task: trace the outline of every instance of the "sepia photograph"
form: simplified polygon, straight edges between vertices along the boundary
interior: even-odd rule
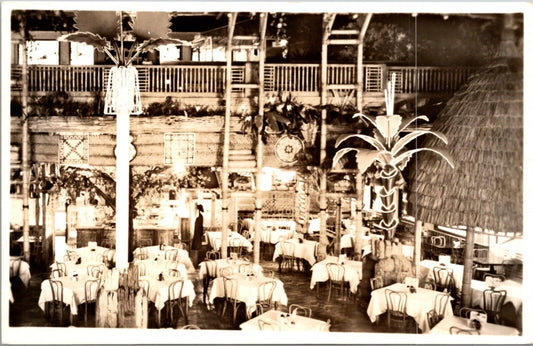
[[[531,44],[533,3],[521,2],[372,2],[121,2],[86,2],[2,1],[1,197],[1,341],[6,344],[315,344],[532,343],[532,255],[524,251],[532,241],[531,176],[532,100]]]

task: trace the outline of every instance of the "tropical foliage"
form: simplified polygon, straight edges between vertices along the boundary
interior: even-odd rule
[[[428,121],[427,116],[414,116],[403,118],[397,114],[393,114],[394,100],[394,82],[395,77],[393,73],[393,81],[388,83],[388,87],[385,91],[385,101],[387,108],[387,115],[372,116],[359,113],[355,114],[354,118],[362,117],[374,126],[374,135],[370,136],[363,134],[346,134],[339,137],[336,142],[336,147],[351,138],[357,138],[369,144],[373,149],[346,147],[337,151],[333,159],[333,168],[337,165],[340,159],[350,152],[355,151],[356,155],[357,168],[363,174],[372,166],[376,167],[382,189],[377,192],[382,202],[382,214],[383,218],[380,222],[379,227],[386,231],[388,237],[392,239],[399,221],[397,217],[397,206],[395,200],[395,194],[398,186],[403,184],[404,180],[401,173],[413,155],[421,151],[428,151],[433,152],[445,159],[450,166],[454,167],[452,160],[444,150],[438,150],[430,148],[420,148],[408,149],[408,145],[423,135],[433,135],[447,144],[447,138],[439,132],[428,130],[414,129],[404,136],[399,136],[413,123],[420,120]]]

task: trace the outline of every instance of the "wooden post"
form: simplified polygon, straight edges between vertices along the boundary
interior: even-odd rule
[[[356,186],[356,198],[355,205],[356,209],[355,220],[355,243],[354,254],[357,255],[357,254],[362,255],[362,251],[363,219],[363,202],[364,190],[362,174],[360,171],[358,171],[355,178]]]
[[[23,256],[25,261],[29,263],[30,259],[29,228],[29,190],[30,178],[29,155],[29,139],[28,116],[29,111],[28,104],[28,84],[27,51],[27,44],[24,35],[24,24],[21,20],[21,27],[20,31],[23,37],[21,44],[22,70],[21,79],[22,77],[22,98],[21,102],[22,112],[22,144],[21,148],[22,152],[22,163],[23,179],[22,184],[23,206]]]
[[[42,218],[43,229],[41,238],[42,240],[42,248],[41,246],[42,254],[42,259],[43,259],[46,266],[48,265],[48,247],[46,223],[47,205],[46,207],[47,199],[47,193],[43,191],[42,191],[41,195],[42,201],[42,209],[41,207],[43,217]],[[42,169],[41,174],[43,183],[43,185],[46,177],[45,170],[45,166],[43,166]]]
[[[215,226],[216,208],[216,199],[217,201],[216,195],[213,191],[211,194],[211,221],[210,226],[213,227]],[[192,228],[190,229],[195,229],[193,228]]]
[[[120,270],[125,270],[128,266],[129,223],[129,183],[130,179],[129,172],[129,125],[129,110],[118,109],[116,119],[116,211],[116,267]]]
[[[336,230],[336,235],[335,256],[339,256],[341,252],[341,248],[342,218],[342,199],[340,196],[337,201],[337,211],[335,228]]]
[[[415,276],[416,278],[420,278],[420,263],[422,256],[422,244],[421,246],[422,240],[422,221],[418,220],[416,220],[415,225],[415,240],[413,258],[415,266]]]
[[[359,42],[357,46],[357,86],[358,84],[357,91],[357,109],[362,112],[363,98],[363,91],[364,75],[363,58],[364,38],[371,19],[373,14],[369,13],[366,16],[359,35]]]
[[[262,213],[262,192],[261,188],[262,179],[263,157],[263,142],[261,138],[258,138],[256,148],[256,162],[257,166],[256,173],[256,196],[255,200],[254,237],[254,242],[253,246],[254,252],[254,263],[258,264],[260,260],[260,237]],[[261,39],[259,49],[259,76],[258,115],[261,124],[263,123],[264,109],[264,69],[266,54],[266,28],[268,13],[260,13],[260,37]],[[258,129],[258,136],[260,137],[263,129]]]
[[[226,99],[225,111],[223,151],[222,182],[222,218],[221,241],[221,245],[220,252],[223,259],[227,257],[227,247],[228,243],[227,239],[228,231],[228,205],[229,201],[228,196],[229,153],[230,137],[231,96],[232,94],[232,43],[234,30],[236,21],[237,13],[228,13],[228,43],[226,49],[226,80],[225,101]]]
[[[466,231],[466,236],[464,254],[464,268],[462,288],[461,303],[461,307],[470,307],[472,294],[471,289],[471,284],[473,272],[473,261],[474,239],[474,228],[469,226]]]

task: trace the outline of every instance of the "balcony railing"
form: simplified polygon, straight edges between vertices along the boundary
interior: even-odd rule
[[[396,73],[396,91],[401,94],[422,93],[454,93],[475,69],[467,67],[399,67],[380,64],[365,64],[363,71],[363,91],[369,93],[382,91],[391,74]],[[225,66],[207,65],[177,65],[173,66],[137,66],[141,92],[150,93],[194,93],[198,94],[223,93],[225,86]],[[59,65],[50,66],[34,65],[28,67],[28,92],[57,92],[61,91],[78,93],[104,91],[110,66],[81,66]],[[318,93],[320,85],[320,64],[265,64],[265,91],[271,92],[286,91],[302,93]],[[328,73],[328,84],[346,85],[356,83],[356,65],[330,64],[327,69]],[[15,64],[12,68],[12,90],[21,90],[20,77],[22,68]],[[233,67],[233,82],[242,83],[246,81],[245,66]]]

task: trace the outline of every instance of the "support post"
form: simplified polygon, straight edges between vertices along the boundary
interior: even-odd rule
[[[422,256],[422,251],[421,253],[422,247],[421,245],[422,241],[422,221],[418,220],[416,220],[415,225],[415,240],[413,258],[415,266],[415,276],[416,278],[420,278],[420,263]]]
[[[336,235],[335,256],[339,256],[341,252],[341,245],[342,225],[341,226],[342,218],[342,198],[339,197],[337,201],[337,205],[336,222],[335,227],[336,231]]]
[[[119,269],[126,269],[128,265],[129,224],[129,183],[130,179],[129,172],[129,110],[117,110],[116,124],[116,217],[116,267]]]
[[[355,217],[355,243],[354,254],[357,255],[357,254],[362,255],[362,251],[363,219],[363,201],[364,191],[362,174],[359,170],[355,177],[356,200],[355,203],[356,212]]]
[[[42,211],[42,219],[43,229],[41,238],[42,240],[41,247],[42,253],[42,257],[46,267],[48,264],[48,252],[47,229],[47,224],[46,220],[47,212],[47,192],[42,191],[41,195],[42,205],[41,209]],[[43,185],[46,177],[45,172],[45,167],[43,165],[41,173]]]
[[[471,284],[473,272],[472,268],[473,266],[474,235],[474,228],[469,226],[466,231],[466,236],[464,254],[464,269],[462,286],[461,303],[461,307],[470,307],[472,294],[471,289]]]
[[[357,93],[357,108],[361,113],[363,102],[363,91],[364,75],[363,58],[364,38],[366,34],[370,21],[372,17],[372,13],[368,13],[366,16],[360,32],[359,37],[357,48],[357,86],[358,84]]]
[[[23,206],[23,257],[25,261],[29,263],[30,259],[29,228],[29,190],[30,178],[29,155],[29,139],[28,116],[29,112],[28,105],[28,82],[27,59],[27,44],[24,38],[21,43],[22,71],[22,98],[21,102],[22,112],[22,144],[21,148],[22,152],[22,163],[23,179],[22,184]],[[24,23],[21,21],[21,32],[24,37]]]

